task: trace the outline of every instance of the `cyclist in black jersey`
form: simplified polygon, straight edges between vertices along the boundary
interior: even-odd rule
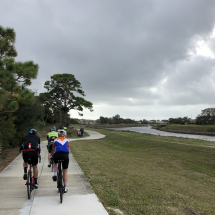
[[[20,151],[22,151],[23,158],[24,162],[23,161],[24,172],[23,179],[26,180],[27,178],[27,174],[28,162],[29,158],[31,158],[33,167],[34,182],[34,186],[37,190],[38,186],[38,170],[37,166],[38,162],[38,156],[40,153],[40,138],[36,135],[37,131],[36,129],[32,129],[28,132],[30,133],[24,137],[22,143],[22,144],[20,147]]]

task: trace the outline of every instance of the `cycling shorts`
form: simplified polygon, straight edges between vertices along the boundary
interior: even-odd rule
[[[28,162],[31,157],[32,163],[33,167],[34,166],[38,164],[38,152],[36,151],[23,151],[22,156],[23,154],[23,160],[26,162]]]
[[[54,162],[57,163],[58,163],[58,160],[64,160],[62,163],[63,169],[68,169],[69,161],[69,154],[65,152],[56,152],[58,153],[54,153],[53,158]]]

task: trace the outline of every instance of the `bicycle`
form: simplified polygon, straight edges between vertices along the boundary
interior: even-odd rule
[[[27,191],[28,199],[32,198],[31,197],[31,193],[34,188],[34,182],[32,174],[32,170],[33,166],[32,164],[32,160],[30,157],[28,161],[29,167],[29,171],[28,169],[26,184],[24,185],[27,185]],[[39,154],[38,159],[39,157],[39,164],[41,161],[41,157]]]
[[[62,171],[62,162],[65,160],[58,160],[58,165],[57,180],[57,187],[60,194],[60,203],[64,202],[63,201],[63,197],[64,191],[65,187],[64,189],[64,183]]]
[[[28,199],[32,198],[31,197],[31,193],[34,188],[34,186],[32,174],[32,170],[33,166],[32,167],[32,162],[31,157],[28,161],[29,167],[29,171],[28,169],[26,184],[24,185],[27,185],[27,191]]]

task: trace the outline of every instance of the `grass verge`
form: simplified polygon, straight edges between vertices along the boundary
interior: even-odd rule
[[[174,215],[176,214],[195,215],[215,214],[215,149],[199,146],[197,144],[206,145],[206,141],[191,139],[156,136],[131,132],[126,132],[98,129],[99,132],[106,135],[106,137],[98,140],[79,141],[71,143],[71,150],[76,159],[94,190],[97,195],[110,214],[117,214],[111,209],[120,209],[125,215],[156,214]],[[182,144],[172,143],[175,141]],[[193,145],[182,145],[188,143]]]

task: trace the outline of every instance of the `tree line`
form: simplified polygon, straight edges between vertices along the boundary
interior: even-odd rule
[[[169,119],[169,123],[172,124],[188,124],[205,125],[210,125],[215,124],[215,108],[207,108],[203,110],[201,110],[201,113],[197,115],[197,116],[194,121],[193,119],[186,117],[170,118]]]
[[[97,124],[135,124],[136,122],[137,121],[127,118],[125,119],[121,118],[119,114],[114,115],[116,116],[111,117],[107,117],[99,116],[101,117],[97,120],[96,121]]]
[[[202,125],[215,124],[215,108],[207,108],[203,110],[202,109],[201,114],[199,114],[194,120],[186,116],[184,117],[170,118],[167,120],[162,120],[166,122],[164,123],[177,124],[182,124],[180,125],[189,124],[193,124]],[[116,115],[112,117],[108,117],[100,116],[101,117],[97,120],[96,121],[97,124],[136,124],[137,122],[137,121],[127,118],[125,119],[121,118],[119,114],[116,114]],[[139,120],[138,122],[142,124],[148,124],[153,122],[149,121],[145,120]],[[151,120],[155,123],[157,123],[157,120]]]
[[[16,62],[15,58],[18,54],[15,48],[16,34],[14,29],[0,26],[0,129],[0,145],[3,150],[9,147],[13,147],[18,145],[23,137],[30,128],[41,127],[48,123],[54,124],[57,123],[68,125],[73,119],[70,118],[69,111],[72,109],[77,111],[81,116],[84,107],[93,112],[93,105],[91,102],[84,99],[85,94],[81,87],[81,83],[76,79],[74,75],[65,73],[63,74],[54,74],[44,85],[46,92],[40,93],[39,95],[28,88],[32,84],[32,80],[37,78],[39,69],[39,65],[32,61],[20,62]]]

